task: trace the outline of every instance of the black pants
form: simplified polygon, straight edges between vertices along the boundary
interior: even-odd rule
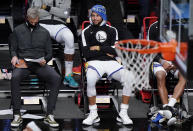
[[[46,85],[48,89],[50,89],[47,106],[47,114],[52,114],[55,107],[58,94],[59,88],[61,85],[61,78],[57,72],[51,67],[49,65],[41,66],[40,65],[36,63],[36,65],[30,65],[30,67],[26,69],[18,68],[16,68],[13,70],[11,82],[11,90],[13,109],[13,113],[16,114],[20,114],[21,102],[21,101],[20,82],[27,76],[31,73],[29,72],[33,72],[38,75],[38,77],[42,80],[46,82]],[[31,68],[32,67],[34,68]]]

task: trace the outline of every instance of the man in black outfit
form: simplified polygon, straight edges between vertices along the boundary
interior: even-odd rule
[[[120,1],[121,0],[88,0],[88,9],[90,9],[95,5],[100,4],[98,5],[103,5],[106,9],[108,20],[111,24],[111,25],[117,29],[118,33],[119,40],[129,39],[133,38],[133,35],[131,33],[124,24],[123,22],[123,18],[121,10]]]
[[[38,24],[39,18],[39,14],[38,10],[33,8],[29,8],[27,12],[27,21],[24,23],[16,27],[10,37],[10,51],[12,58],[11,62],[14,67],[12,75],[11,84],[11,90],[14,118],[10,125],[13,127],[17,127],[22,123],[22,119],[20,113],[21,103],[20,82],[27,76],[32,72],[38,75],[40,79],[46,82],[47,84],[47,88],[50,89],[50,93],[48,99],[47,113],[44,122],[49,124],[50,126],[55,127],[59,126],[57,122],[54,120],[53,111],[54,110],[58,94],[58,91],[61,84],[61,78],[52,67],[48,66],[46,63],[50,61],[52,57],[52,47],[51,43],[50,36],[47,30],[42,27]],[[38,60],[37,62],[33,62],[29,60]],[[22,63],[23,61],[23,65],[22,67]]]
[[[131,83],[134,79],[134,77],[132,73],[126,69],[120,64],[115,50],[114,47],[115,42],[118,40],[118,36],[116,28],[112,26],[110,26],[106,24],[107,20],[106,11],[105,7],[101,5],[96,5],[91,8],[90,22],[91,24],[82,31],[82,44],[83,54],[87,61],[88,65],[86,73],[87,83],[87,93],[89,104],[89,108],[90,112],[87,118],[83,120],[82,124],[87,125],[91,125],[95,123],[100,122],[100,118],[98,115],[96,101],[96,94],[97,96],[96,88],[96,84],[98,80],[100,80],[104,73],[106,73],[108,79],[114,79],[118,81],[123,85],[122,102],[120,105],[120,111],[118,116],[116,119],[117,121],[122,123],[125,125],[131,125],[134,123],[133,122],[130,118],[127,113],[127,111],[129,107],[129,102],[131,94],[132,89],[131,91],[132,86]]]

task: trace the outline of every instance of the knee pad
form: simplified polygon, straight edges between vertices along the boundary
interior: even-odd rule
[[[127,96],[131,96],[132,90],[132,86],[135,81],[134,76],[134,74],[132,72],[125,69],[121,70],[120,74],[121,72],[121,82],[123,86],[123,95]]]
[[[92,77],[88,79],[87,77],[87,96],[89,97],[96,96],[96,89],[95,84],[96,86],[96,81],[94,79],[96,78],[94,78]],[[93,78],[93,79],[92,79],[92,78]]]
[[[75,51],[74,47],[73,49],[66,48],[65,46],[64,53],[65,54],[73,55]]]
[[[95,84],[96,86],[96,80],[93,79],[97,79],[92,77],[93,76],[89,77],[87,75],[87,96],[89,97],[96,96],[96,89]]]
[[[87,71],[86,77],[87,75],[87,96],[89,97],[96,96],[96,87],[95,87],[97,80],[98,82],[99,77],[95,70],[89,69]]]
[[[121,83],[130,83],[130,84],[135,82],[135,78],[133,72],[131,71],[129,71],[125,69],[124,69],[120,71],[121,77]]]
[[[88,87],[87,85],[87,96],[90,97],[96,96],[96,90],[94,86],[94,88],[92,87]]]
[[[71,31],[70,30],[66,32],[69,32],[64,34],[63,33],[63,37],[65,44],[64,42],[65,46],[64,53],[67,54],[74,54],[74,49],[75,51],[74,46],[74,37]]]

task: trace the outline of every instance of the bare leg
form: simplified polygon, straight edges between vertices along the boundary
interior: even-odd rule
[[[186,82],[186,81],[180,73],[179,74],[179,78],[178,83],[175,88],[174,91],[172,98],[171,97],[168,104],[166,105],[169,105],[165,108],[167,109],[162,112],[163,113],[162,115],[166,117],[168,119],[169,119],[173,116],[172,111],[173,113],[173,109],[170,107],[173,107],[175,104],[177,99],[182,95]],[[169,122],[173,123],[174,122],[169,120],[168,122],[171,123]]]
[[[168,107],[169,106],[173,107],[176,103],[178,99],[179,99],[183,92],[185,87],[186,81],[180,73],[177,75],[179,75],[179,79],[177,85],[175,87],[172,98],[171,97],[168,103]]]
[[[185,87],[186,81],[180,72],[179,75],[179,80],[174,90],[173,96],[172,97],[176,99],[177,99],[181,96],[183,92]]]
[[[156,73],[157,85],[159,92],[160,97],[163,105],[166,104],[168,104],[168,92],[165,85],[166,81],[165,79],[166,77],[166,73],[162,71],[159,71]]]
[[[122,103],[124,104],[128,104],[130,99],[130,96],[124,96],[123,94],[122,99]]]
[[[67,76],[72,73],[73,63],[73,56],[75,55],[68,54],[64,54],[64,63],[62,69],[63,67],[62,71],[63,69],[63,74],[65,74],[65,76]],[[64,72],[65,72],[66,73],[64,73]]]
[[[88,97],[89,101],[89,105],[95,105],[96,103],[96,96],[91,96],[93,97]]]
[[[73,56],[75,55],[71,54],[64,54],[64,60],[67,61],[73,61]]]

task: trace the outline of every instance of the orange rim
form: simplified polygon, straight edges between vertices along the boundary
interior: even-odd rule
[[[119,41],[115,43],[115,47],[120,50],[131,52],[137,52],[141,54],[145,54],[158,53],[162,53],[163,58],[167,60],[170,60],[171,61],[175,59],[176,49],[177,44],[176,40],[172,40],[168,43],[163,43],[151,40],[141,39],[128,39],[130,40],[125,40]],[[146,45],[150,45],[150,48],[148,49],[138,49],[126,48],[119,46],[122,44],[128,44],[126,43],[136,44],[134,45],[140,44],[145,46]]]

